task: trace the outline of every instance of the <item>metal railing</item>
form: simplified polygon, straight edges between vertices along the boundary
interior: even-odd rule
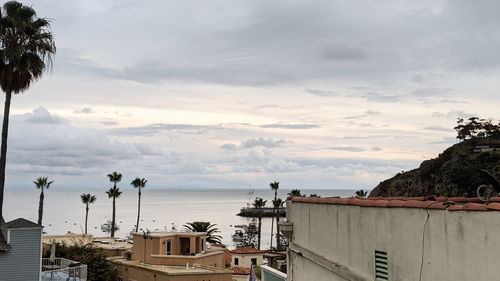
[[[62,258],[57,258],[52,260],[48,258],[42,258],[42,280],[45,281],[59,280],[74,281],[83,281],[87,280],[87,266],[78,262]]]

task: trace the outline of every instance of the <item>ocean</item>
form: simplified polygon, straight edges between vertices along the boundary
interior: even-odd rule
[[[270,207],[274,192],[270,189],[253,189],[253,194],[249,194],[249,190],[241,189],[150,189],[146,187],[143,191],[141,199],[141,218],[140,227],[151,231],[160,230],[170,230],[173,225],[180,231],[186,222],[199,221],[208,221],[217,225],[223,237],[222,242],[231,248],[235,248],[231,236],[235,230],[234,225],[250,223],[251,218],[240,217],[236,215],[242,207],[246,207],[248,203],[256,197],[261,197],[268,201],[266,205]],[[47,234],[54,235],[64,234],[68,232],[83,233],[85,220],[85,206],[80,199],[80,193],[91,193],[97,197],[96,203],[90,205],[88,224],[88,232],[96,237],[110,236],[101,230],[101,225],[111,218],[112,212],[112,199],[108,199],[104,189],[54,189],[45,190],[43,220],[44,230]],[[39,190],[35,189],[17,188],[5,189],[4,206],[4,217],[6,221],[22,217],[37,223],[38,213]],[[135,225],[137,217],[137,189],[121,188],[122,194],[116,201],[116,221],[120,228],[116,232],[115,237],[126,237]],[[301,190],[301,191],[307,194],[316,194],[323,197],[332,196],[353,196],[356,190],[336,189]],[[270,243],[271,218],[262,218],[262,237],[261,248],[268,248]],[[285,199],[289,189],[279,189],[278,194],[279,198]]]

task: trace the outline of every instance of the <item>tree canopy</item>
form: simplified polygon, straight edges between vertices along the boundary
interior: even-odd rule
[[[478,138],[487,138],[500,139],[500,123],[496,124],[495,125],[491,119],[483,119],[476,117],[471,117],[467,119],[458,118],[457,122],[457,126],[453,128],[457,131],[457,139],[462,140]]]

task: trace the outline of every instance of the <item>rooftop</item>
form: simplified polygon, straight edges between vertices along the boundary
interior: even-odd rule
[[[500,211],[500,197],[493,197],[490,204],[485,204],[480,198],[452,197],[443,197],[430,196],[426,197],[371,197],[363,199],[354,197],[350,198],[330,197],[321,198],[309,197],[296,197],[292,198],[292,202],[323,204],[348,205],[367,207],[403,208],[415,208],[432,209],[452,211]]]
[[[19,218],[5,223],[5,227],[8,229],[25,228],[40,228],[44,227],[36,223],[30,221],[23,218]]]
[[[152,232],[148,234],[149,236],[154,237],[160,237],[179,236],[197,236],[206,235],[206,232],[173,232],[159,231],[157,232]],[[141,236],[145,235],[141,232],[137,232],[132,234],[135,236]]]
[[[110,258],[111,261],[116,264],[121,264],[125,265],[139,268],[146,269],[168,275],[179,275],[194,274],[192,275],[200,274],[231,273],[231,271],[225,269],[219,268],[196,265],[188,267],[184,266],[160,265],[145,264],[139,261],[132,260],[128,260],[124,258]]]
[[[229,267],[228,270],[230,270],[236,275],[249,275],[250,273],[250,268],[235,266],[233,267]]]
[[[241,249],[230,250],[230,253],[235,254],[258,254],[267,253],[267,251],[265,250],[261,250],[253,248],[239,248]]]

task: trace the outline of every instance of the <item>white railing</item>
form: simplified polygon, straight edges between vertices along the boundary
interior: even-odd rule
[[[62,258],[57,258],[53,260],[45,257],[42,261],[42,281],[61,280],[84,281],[87,279],[87,266],[83,264],[66,259]]]

